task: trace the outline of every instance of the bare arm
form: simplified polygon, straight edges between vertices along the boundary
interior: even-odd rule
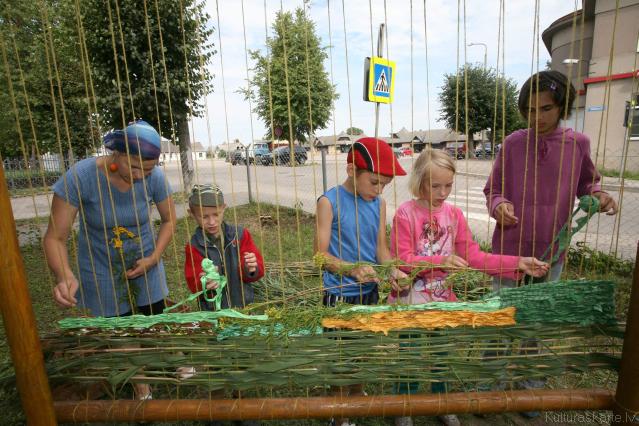
[[[161,224],[159,230],[154,252],[149,256],[142,259],[138,259],[134,267],[127,271],[127,278],[132,279],[144,274],[145,271],[150,269],[160,262],[163,253],[168,246],[173,237],[176,227],[176,219],[175,206],[171,196],[156,204],[161,218]]]
[[[391,255],[386,236],[386,205],[385,200],[381,199],[380,202],[380,220],[378,233],[377,240],[377,252],[376,256],[379,263],[383,263],[393,259]]]
[[[389,248],[386,236],[386,204],[385,200],[381,199],[380,206],[380,220],[377,241],[377,254],[376,254],[378,263],[382,264],[389,261],[394,260]],[[397,268],[393,268],[391,274],[391,284],[392,288],[398,291],[402,291],[410,286],[408,282],[402,283],[399,281],[407,278],[407,274]]]
[[[64,307],[71,307],[77,305],[77,300],[74,296],[78,289],[78,283],[69,264],[69,259],[66,245],[72,225],[79,209],[68,203],[58,196],[54,195],[52,202],[50,219],[48,227],[44,237],[43,243],[46,259],[49,267],[55,276],[56,281],[56,285],[53,290],[55,302]]]
[[[323,255],[325,260],[324,269],[332,273],[343,273],[352,277],[360,283],[373,282],[378,282],[375,271],[372,266],[366,265],[361,265],[353,269],[354,264],[338,258],[332,255],[328,252],[331,237],[333,216],[332,206],[329,200],[325,197],[321,197],[317,203],[316,214],[317,220],[316,225],[315,248],[315,252]],[[347,272],[339,272],[349,268],[352,268]]]
[[[332,255],[328,252],[331,236],[331,231],[333,216],[332,207],[330,201],[325,197],[320,197],[317,203],[316,212],[316,231],[314,244],[316,253],[321,253],[326,260],[324,267],[329,272],[335,273],[345,266],[351,265],[350,264]]]

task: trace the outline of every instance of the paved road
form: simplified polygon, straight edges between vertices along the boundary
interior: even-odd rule
[[[250,166],[252,200],[290,206],[300,206],[304,211],[315,213],[315,199],[323,192],[321,158],[310,158],[306,165],[298,167],[282,167]],[[617,251],[623,258],[634,258],[639,234],[639,215],[635,214],[639,207],[639,185],[631,183],[625,186],[621,214],[617,217],[599,215],[592,219],[586,230],[573,237],[573,242],[585,240],[590,246],[607,253]],[[488,241],[494,227],[494,220],[488,217],[482,190],[491,166],[490,161],[471,160],[457,162],[458,172],[454,190],[449,199],[464,211],[474,234],[481,240]],[[215,182],[224,190],[228,205],[240,205],[248,202],[247,166],[233,166],[221,160],[197,161],[195,182],[208,183]],[[50,195],[42,195],[33,197],[12,198],[14,217],[22,219],[48,215]],[[396,178],[385,190],[383,195],[388,205],[387,215],[389,224],[398,205],[411,198],[407,188],[408,176]],[[345,155],[340,153],[337,157],[329,155],[327,159],[327,184],[329,188],[345,180]],[[176,163],[169,163],[163,167],[170,183],[174,189],[181,189],[181,175]],[[410,170],[413,157],[405,157],[400,160],[405,170]],[[618,186],[612,185],[607,190],[619,200],[620,194]],[[178,216],[186,214],[185,205],[178,207]]]

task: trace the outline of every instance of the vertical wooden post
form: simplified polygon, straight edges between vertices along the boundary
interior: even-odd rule
[[[39,425],[57,425],[51,392],[45,369],[43,356],[27,284],[23,261],[21,257],[11,205],[3,168],[0,164],[0,309],[17,379],[17,385],[28,424]]]
[[[639,422],[639,362],[636,361],[639,359],[639,241],[637,247],[637,254],[634,271],[627,318],[618,382],[614,404],[612,424],[630,424]]]

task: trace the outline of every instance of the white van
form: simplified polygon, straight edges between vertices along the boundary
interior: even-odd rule
[[[261,164],[261,158],[265,155],[269,153],[268,143],[263,141],[257,141],[250,144],[248,148],[248,160],[250,164],[257,162],[257,164]],[[239,150],[239,152],[235,154],[231,161],[233,165],[238,164],[246,164],[247,162],[246,158],[247,152],[245,148]]]

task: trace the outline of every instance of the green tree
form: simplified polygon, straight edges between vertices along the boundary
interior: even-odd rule
[[[333,103],[338,97],[322,62],[327,58],[326,47],[321,47],[321,39],[316,35],[314,22],[309,19],[302,8],[297,8],[294,13],[288,12],[278,12],[273,26],[274,36],[267,39],[267,55],[255,50],[250,52],[251,59],[255,62],[254,75],[250,82],[249,88],[242,91],[247,98],[252,98],[255,105],[255,111],[268,129],[265,138],[269,139],[273,138],[272,129],[289,140],[290,145],[295,139],[304,143],[310,135],[318,129],[326,128],[329,121]],[[274,124],[271,128],[271,118]]]
[[[481,131],[488,130],[496,135],[496,140],[501,141],[508,134],[515,130],[527,126],[519,114],[517,104],[518,93],[516,83],[512,80],[495,74],[494,70],[468,64],[456,74],[445,74],[443,86],[439,98],[441,104],[440,119],[449,129],[456,129],[463,133],[469,132],[468,152],[472,152],[473,144],[473,134]],[[466,114],[466,94],[468,101],[468,109]],[[467,77],[467,92],[465,81]],[[497,98],[494,97],[497,89]]]
[[[350,127],[346,130],[346,134],[354,136],[361,135],[364,133],[362,129],[355,127]]]
[[[27,2],[16,0],[7,0],[0,3],[0,105],[0,154],[5,158],[22,158],[24,154],[21,146],[20,135],[25,146],[27,157],[35,158],[37,153],[61,153],[66,157],[72,150],[76,155],[84,156],[87,151],[92,151],[99,142],[99,136],[90,118],[85,89],[85,81],[75,25],[75,13],[73,2],[67,0]]]
[[[202,115],[204,98],[212,88],[212,76],[207,67],[211,57],[215,52],[210,37],[214,30],[208,24],[209,17],[204,10],[204,3],[198,0],[135,0],[122,1],[110,0],[82,0],[82,17],[98,106],[103,128],[124,128],[132,119],[142,118],[157,128],[163,136],[179,143],[185,187],[189,187],[192,180],[193,170],[188,122],[191,117]]]

